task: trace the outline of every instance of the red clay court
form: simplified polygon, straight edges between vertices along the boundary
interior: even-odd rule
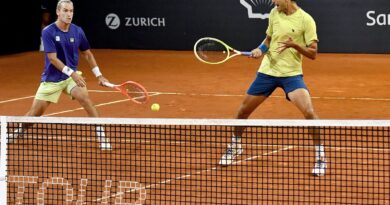
[[[245,152],[236,165],[224,168],[216,164],[230,137],[231,127],[202,128],[189,126],[177,127],[172,126],[117,127],[107,128],[107,133],[111,138],[115,149],[111,152],[102,152],[96,148],[95,139],[88,134],[89,128],[81,132],[89,138],[65,138],[68,127],[48,127],[59,132],[50,138],[42,138],[33,133],[17,144],[8,146],[16,150],[24,147],[29,150],[22,153],[31,161],[25,166],[38,167],[42,169],[27,170],[28,175],[39,177],[29,179],[37,183],[24,190],[24,203],[36,204],[38,186],[45,183],[62,184],[52,173],[73,170],[67,176],[74,189],[74,201],[83,184],[79,179],[88,178],[95,187],[86,186],[88,204],[114,204],[118,195],[107,195],[108,199],[101,196],[108,179],[116,183],[124,179],[132,179],[142,184],[143,191],[134,192],[127,188],[124,195],[132,202],[146,192],[146,199],[137,202],[144,204],[213,204],[216,197],[223,204],[310,204],[317,203],[388,204],[390,200],[388,195],[389,173],[388,129],[377,131],[362,131],[358,129],[350,131],[324,131],[329,160],[334,164],[323,178],[310,177],[312,146],[305,129],[292,131],[288,136],[278,135],[283,129],[274,132],[272,128],[248,131],[245,147]],[[151,94],[151,101],[144,106],[131,103],[112,90],[98,86],[92,74],[81,60],[80,69],[86,77],[90,94],[103,118],[161,118],[232,119],[249,85],[255,77],[260,61],[243,57],[235,58],[221,65],[207,65],[197,61],[190,51],[93,50],[104,75],[114,83],[132,80],[143,84]],[[389,81],[390,55],[336,54],[319,54],[316,61],[304,59],[304,76],[313,98],[314,107],[322,119],[389,119],[390,108]],[[42,73],[43,52],[27,52],[0,57],[1,76],[3,87],[0,102],[0,115],[13,116],[25,115],[31,104]],[[300,112],[286,100],[281,90],[277,90],[250,118],[255,119],[302,119]],[[52,104],[45,116],[62,117],[82,117],[86,115],[79,105],[63,95],[59,104]],[[63,184],[46,192],[46,200],[66,201]],[[159,112],[150,111],[151,103],[159,103],[161,107]],[[35,149],[44,151],[38,157],[42,162],[31,156]],[[384,133],[377,139],[366,137],[378,132]],[[351,141],[345,138],[350,134],[359,136]],[[13,176],[24,172],[10,168]],[[361,181],[367,181],[366,188],[359,188]],[[155,130],[153,134],[143,133],[143,129]],[[79,154],[83,155],[86,161],[78,159]],[[364,161],[349,161],[355,157]],[[368,165],[376,166],[372,169],[366,170]],[[18,160],[18,154],[9,158]],[[347,173],[357,163],[357,168]],[[62,169],[55,166],[61,162]],[[335,133],[340,138],[331,138]],[[15,190],[15,185],[11,185],[11,190]],[[292,168],[289,162],[296,163]],[[127,186],[134,187],[139,185],[132,184]],[[55,160],[51,164],[47,159]],[[188,133],[184,131],[193,129]]]
[[[149,118],[223,118],[230,119],[234,117],[248,87],[255,77],[260,61],[243,57],[238,57],[220,65],[209,65],[198,62],[191,51],[155,51],[133,50],[93,50],[103,73],[110,81],[117,83],[132,80],[143,84],[149,91],[153,93],[149,104],[142,106],[122,101],[123,97],[107,88],[100,87],[82,59],[80,69],[86,78],[91,97],[97,106],[102,117]],[[389,55],[370,54],[319,54],[315,61],[304,59],[304,77],[313,98],[313,104],[321,119],[388,119],[390,111],[389,100],[390,102],[388,77],[390,73],[390,60]],[[3,85],[0,103],[0,112],[4,115],[18,116],[25,114],[30,107],[33,97],[38,86],[43,68],[43,53],[37,52],[27,52],[0,57],[1,75]],[[267,118],[276,119],[302,119],[301,113],[286,100],[281,90],[277,90],[251,117],[255,119]],[[83,110],[78,110],[78,103],[72,101],[63,95],[59,105],[52,105],[46,114],[52,116],[86,116]],[[150,105],[155,102],[161,105],[160,112],[151,112]]]

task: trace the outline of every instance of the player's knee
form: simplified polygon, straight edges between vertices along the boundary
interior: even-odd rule
[[[44,112],[44,110],[43,109],[31,108],[26,114],[26,116],[32,116],[36,117],[41,116]]]
[[[314,110],[315,109],[309,108],[311,109],[307,109],[304,111],[304,115],[306,119],[318,119],[318,117]]]
[[[79,101],[86,100],[88,97],[89,99],[88,93],[83,91],[78,91],[76,92],[77,91],[71,93],[72,97]]]
[[[92,104],[92,103],[88,95],[81,95],[77,97],[76,100],[82,105],[87,105]]]
[[[240,108],[237,114],[236,118],[239,119],[247,119],[251,113],[242,108]]]

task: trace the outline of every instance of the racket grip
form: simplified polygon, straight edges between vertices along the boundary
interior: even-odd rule
[[[248,51],[243,51],[242,50],[241,55],[248,56],[252,56],[252,52]]]
[[[113,88],[115,85],[111,83],[107,82],[104,82],[103,85],[108,87]]]

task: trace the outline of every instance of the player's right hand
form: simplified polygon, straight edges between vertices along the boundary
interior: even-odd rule
[[[102,76],[99,76],[97,77],[99,82],[99,85],[106,87],[109,87],[104,84],[109,82],[106,78],[101,75]]]
[[[251,51],[253,59],[254,58],[258,58],[262,56],[262,51],[258,48],[256,48]]]

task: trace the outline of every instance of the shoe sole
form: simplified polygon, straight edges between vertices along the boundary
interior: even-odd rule
[[[223,166],[227,166],[233,163],[236,158],[243,153],[243,149],[239,149],[237,153],[234,157],[235,158],[233,158],[229,160],[225,160],[221,159],[219,162],[219,165]]]
[[[101,144],[100,147],[101,150],[104,151],[111,151],[112,149],[112,147],[109,143],[108,145],[104,144],[105,145]]]
[[[323,173],[313,173],[312,171],[312,175],[314,176],[321,177],[319,176],[324,176],[326,172],[327,166],[326,164],[325,167],[322,169],[324,170]]]

